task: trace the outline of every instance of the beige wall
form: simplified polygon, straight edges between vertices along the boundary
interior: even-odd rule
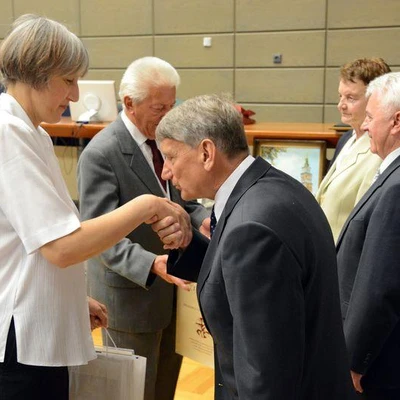
[[[231,92],[238,103],[255,111],[257,121],[302,122],[340,122],[336,108],[338,69],[343,63],[358,57],[382,56],[397,71],[400,67],[400,52],[396,50],[400,41],[400,0],[147,0],[70,0],[62,2],[51,2],[47,0],[0,0],[0,37],[4,37],[13,19],[22,13],[31,12],[39,13],[63,22],[82,38],[90,53],[91,65],[87,79],[115,79],[118,87],[123,71],[133,59],[147,55],[159,56],[172,63],[181,72],[182,84],[178,91],[178,98],[183,99],[206,92]],[[204,36],[212,37],[212,48],[203,47]],[[282,64],[273,64],[273,56],[277,53],[282,53]]]
[[[0,38],[4,37],[14,19],[24,13],[37,13],[63,22],[83,40],[89,52],[91,61],[87,79],[115,79],[118,88],[124,70],[132,60],[148,55],[158,56],[172,63],[178,70],[182,79],[177,98],[184,99],[204,93],[231,92],[238,103],[256,112],[256,121],[299,122],[340,122],[336,107],[339,66],[357,57],[383,57],[395,71],[400,71],[400,52],[396,50],[400,41],[400,0],[159,0],[69,0],[61,2],[42,0],[0,0]],[[76,179],[77,150],[70,147],[56,147],[56,151],[65,178],[73,198],[77,198]],[[273,54],[282,53],[282,64],[273,64]],[[203,47],[203,37],[212,37],[212,47]]]

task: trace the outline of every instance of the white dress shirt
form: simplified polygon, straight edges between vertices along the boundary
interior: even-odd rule
[[[69,194],[63,179],[50,137],[42,128],[35,128],[24,110],[12,96],[2,93],[0,97],[0,297],[0,362],[4,361],[6,342],[12,317],[15,323],[18,362],[29,365],[42,366],[63,366],[84,364],[96,357],[91,336],[86,289],[84,264],[63,268],[53,265],[42,256],[39,248],[49,242],[72,233],[80,227],[79,214]]]
[[[254,162],[255,158],[249,154],[238,166],[221,186],[218,190],[215,196],[214,212],[217,222],[220,218],[224,208],[234,188],[243,174],[250,166]]]
[[[124,111],[121,111],[121,117],[123,122],[129,132],[139,147],[148,163],[153,172],[159,184],[161,189],[167,198],[168,197],[170,199],[169,185],[167,183],[167,192],[165,191],[154,170],[153,157],[150,146],[146,144],[147,137],[140,132],[139,130],[126,115]]]
[[[386,156],[386,157],[382,162],[382,163],[378,169],[379,173],[382,174],[390,165],[396,158],[400,156],[400,148],[397,148]]]

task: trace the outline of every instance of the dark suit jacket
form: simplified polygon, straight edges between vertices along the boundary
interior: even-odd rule
[[[342,135],[338,141],[336,146],[333,158],[330,160],[327,171],[331,167],[334,162],[342,149],[343,149],[344,146],[351,137],[353,133],[353,129],[350,129],[342,134]]]
[[[383,173],[365,194],[354,208],[344,226],[337,243],[338,269],[342,312],[346,340],[352,370],[365,375],[361,385],[385,388],[400,387],[400,253],[400,157],[398,157]]]
[[[107,305],[109,312],[109,327],[126,332],[153,332],[164,328],[170,323],[173,307],[173,297],[174,287],[149,272],[155,256],[166,253],[160,240],[149,225],[143,224],[116,245],[99,256],[88,261],[88,275],[89,293],[98,300]],[[95,136],[81,154],[78,164],[78,184],[82,219],[89,219],[111,211],[142,194],[153,194],[157,196],[165,197],[154,173],[120,117]],[[199,226],[208,213],[202,206],[195,202],[184,203],[178,191],[170,185],[171,200],[185,207],[191,214],[194,225]]]
[[[326,218],[311,193],[298,182],[258,157],[240,179],[228,200],[209,246],[199,235],[195,235],[191,244],[176,262],[194,266],[202,262],[197,289],[202,315],[215,343],[216,383],[215,387],[216,399],[270,400],[334,400],[351,398],[353,391],[350,386],[349,368],[346,353],[340,313],[335,251],[332,237]]]

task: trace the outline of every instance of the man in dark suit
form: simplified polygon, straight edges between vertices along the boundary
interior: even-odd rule
[[[197,282],[197,291],[202,315],[215,344],[215,399],[287,400],[291,399],[314,400],[327,400],[348,399],[353,395],[341,323],[334,243],[326,218],[311,193],[296,180],[276,169],[262,159],[250,157],[241,117],[230,101],[214,95],[196,97],[186,101],[168,114],[161,122],[156,131],[165,160],[163,176],[181,190],[182,198],[188,200],[199,196],[216,199],[211,219],[211,242],[195,232],[192,243],[182,252],[172,252],[170,256],[170,272],[192,280],[196,278],[192,268],[201,267]],[[154,230],[162,229],[161,223],[155,225]]]
[[[135,61],[127,68],[121,82],[120,97],[123,104],[123,110],[116,120],[95,136],[81,154],[78,165],[78,179],[82,219],[89,219],[111,211],[142,194],[152,194],[169,199],[185,207],[191,215],[193,224],[198,228],[209,215],[204,208],[195,202],[184,202],[176,189],[160,178],[163,160],[154,140],[156,126],[164,116],[175,104],[176,88],[179,83],[179,76],[176,70],[168,63],[155,57],[146,57]],[[148,225],[142,225],[111,249],[88,262],[88,281],[90,293],[107,305],[109,312],[109,330],[117,345],[124,348],[133,348],[136,353],[147,358],[145,400],[173,400],[182,357],[175,353],[175,294],[173,283],[185,288],[185,282],[165,274],[167,255],[158,237]]]
[[[346,342],[349,354],[354,387],[359,392],[363,393],[362,397],[371,400],[400,399],[400,270],[399,266],[400,254],[400,108],[400,73],[391,73],[375,79],[369,85],[367,91],[368,101],[365,120],[361,128],[368,133],[371,139],[371,151],[379,156],[383,161],[379,169],[379,176],[353,210],[344,226],[337,242],[338,268],[342,312]]]

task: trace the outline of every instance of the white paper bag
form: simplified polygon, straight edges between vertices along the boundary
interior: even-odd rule
[[[91,361],[86,365],[78,366],[69,368],[70,393],[69,400],[142,400],[144,396],[144,392],[146,365],[146,358],[134,354],[133,350],[103,347],[101,348],[96,348],[97,355],[97,359]]]

